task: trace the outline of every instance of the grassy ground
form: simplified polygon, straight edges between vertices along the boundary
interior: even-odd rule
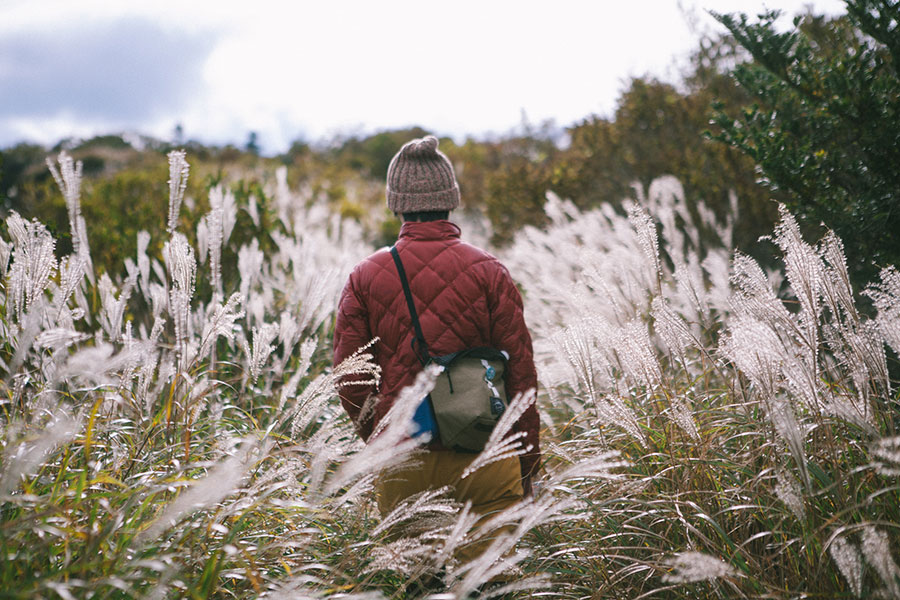
[[[2,455],[0,481],[0,598],[409,597],[463,598],[472,593],[551,598],[900,597],[900,514],[898,400],[887,373],[899,344],[900,281],[892,269],[871,289],[872,316],[861,315],[846,281],[839,243],[831,237],[813,246],[802,240],[787,212],[773,238],[786,263],[782,273],[764,273],[751,259],[730,256],[731,222],[693,222],[676,181],[659,179],[627,216],[601,211],[582,213],[551,197],[546,230],[523,230],[511,247],[497,251],[521,284],[538,360],[545,460],[535,498],[477,529],[468,511],[439,496],[422,498],[391,515],[400,527],[382,521],[373,504],[372,474],[410,455],[404,423],[428,379],[404,396],[379,443],[363,447],[337,404],[334,383],[339,376],[378,377],[365,351],[339,368],[330,366],[329,331],[336,299],[350,266],[371,251],[357,228],[293,194],[277,193],[268,256],[251,243],[231,244],[227,225],[244,206],[212,198],[201,247],[192,248],[174,226],[158,256],[140,250],[118,281],[93,276],[86,245],[57,262],[52,239],[40,225],[10,217],[0,250],[3,280],[0,328]],[[452,549],[481,536],[496,539],[487,555],[466,565],[455,562]],[[63,161],[60,180],[78,227],[74,169]],[[499,572],[512,582],[506,589],[484,590],[482,583]],[[237,259],[238,273],[217,273],[224,256]],[[698,230],[719,231],[719,243],[700,242]],[[178,156],[172,156],[172,179],[185,171]],[[403,536],[409,522],[427,533]],[[169,203],[177,215],[178,185]]]

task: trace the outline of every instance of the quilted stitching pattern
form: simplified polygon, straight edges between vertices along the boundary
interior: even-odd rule
[[[425,338],[432,354],[445,354],[476,346],[491,346],[508,351],[510,358],[506,385],[510,398],[537,385],[531,338],[525,324],[521,298],[506,268],[494,256],[459,240],[459,227],[447,221],[423,223],[404,223],[396,246],[405,267]],[[340,392],[342,403],[363,437],[368,438],[377,422],[386,414],[400,390],[413,382],[420,366],[412,348],[413,329],[399,277],[389,252],[385,249],[377,252],[361,262],[351,274],[341,296],[334,333],[334,359],[336,364],[373,338],[380,338],[375,347],[376,359],[382,368],[382,380],[379,387],[352,385],[342,387]],[[539,421],[536,409],[531,407],[513,429],[526,432],[526,442],[535,449],[522,458],[523,473],[532,473],[539,461],[538,438]]]

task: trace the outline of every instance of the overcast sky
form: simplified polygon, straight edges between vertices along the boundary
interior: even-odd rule
[[[582,0],[326,1],[308,2],[189,0],[143,2],[99,0],[0,0],[0,148],[24,140],[50,145],[64,137],[132,131],[171,140],[176,123],[182,125],[185,137],[209,143],[244,143],[253,130],[266,152],[284,151],[294,139],[319,140],[342,134],[413,125],[456,138],[504,133],[522,122],[523,113],[532,124],[550,119],[565,127],[591,114],[610,115],[629,77],[651,74],[673,82],[702,33],[722,30],[704,11],[759,13],[764,7],[781,9],[791,17],[808,5],[821,14],[844,13],[840,0]]]

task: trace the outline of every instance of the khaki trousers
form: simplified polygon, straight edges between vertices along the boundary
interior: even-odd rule
[[[514,457],[495,462],[479,469],[462,480],[462,473],[477,455],[450,451],[429,451],[416,456],[415,465],[381,474],[376,483],[379,510],[384,517],[400,503],[412,495],[446,486],[451,486],[450,496],[461,503],[471,502],[473,512],[481,517],[477,524],[482,523],[495,513],[505,509],[521,501],[523,496],[519,458]],[[456,558],[464,562],[476,558],[490,545],[491,539],[481,539],[463,547],[456,554]]]

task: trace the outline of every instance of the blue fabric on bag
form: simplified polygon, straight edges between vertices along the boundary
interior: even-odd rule
[[[411,437],[415,438],[427,435],[427,440],[436,439],[437,435],[437,425],[431,400],[430,394],[422,400],[417,408],[412,420]]]

